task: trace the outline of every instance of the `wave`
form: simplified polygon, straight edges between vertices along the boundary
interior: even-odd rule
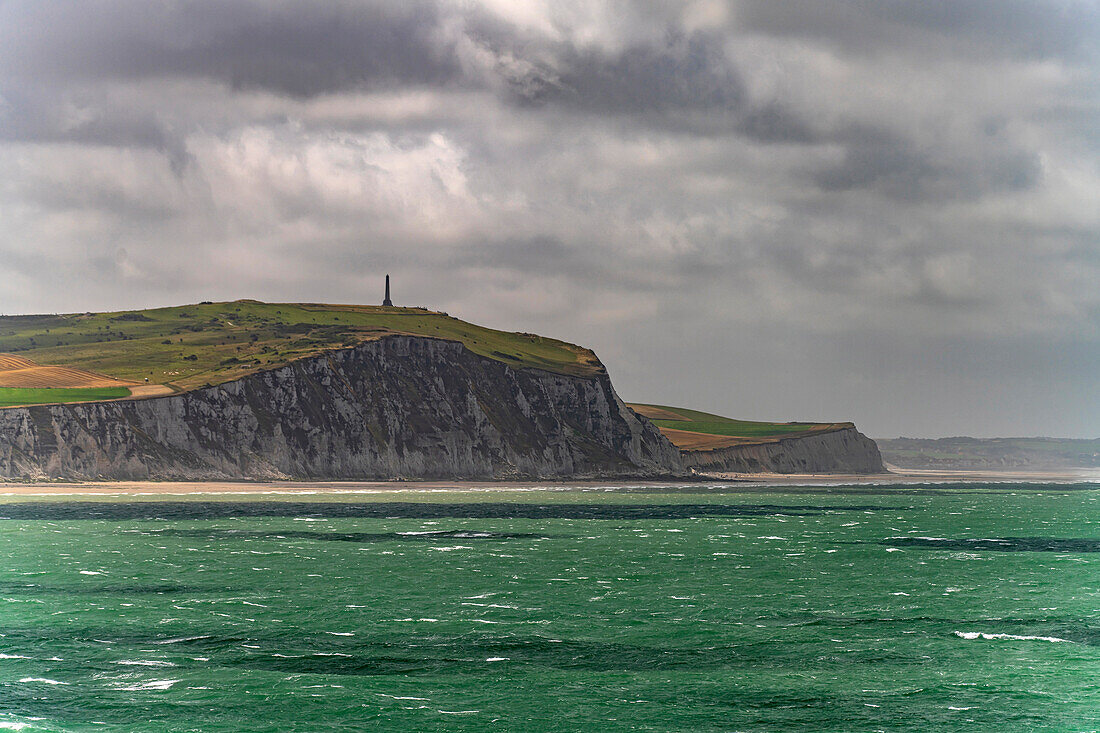
[[[176,679],[166,679],[164,680],[154,680],[134,685],[122,687],[116,688],[123,691],[162,691],[167,690],[182,680]]]
[[[1057,637],[1026,635],[1018,635],[1002,633],[968,632],[957,631],[953,631],[954,635],[964,639],[971,640],[977,639],[996,640],[1040,641],[1053,642],[1064,642],[1071,643],[1071,640]]]
[[[44,731],[50,729],[39,727],[35,722],[26,722],[14,720],[0,720],[0,730],[6,731],[11,730],[11,731],[40,730]],[[31,720],[37,721],[42,719],[41,718],[35,718]]]
[[[150,643],[158,645],[163,645],[194,641],[211,638],[211,635],[198,635],[194,636],[177,637],[168,639],[152,641]]]

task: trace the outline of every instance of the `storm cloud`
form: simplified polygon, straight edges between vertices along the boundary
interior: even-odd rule
[[[375,302],[383,273],[392,274],[397,302],[430,306],[497,328],[540,332],[595,347],[626,399],[680,404],[752,419],[852,419],[874,435],[1039,434],[1096,437],[1100,428],[1100,7],[1084,0],[909,2],[878,0],[631,2],[512,0],[299,3],[288,0],[7,1],[0,6],[0,306],[5,313],[114,309],[218,299]]]

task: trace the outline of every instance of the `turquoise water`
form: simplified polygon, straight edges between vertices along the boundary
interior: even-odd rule
[[[1100,486],[998,485],[743,489],[688,487],[655,490],[402,493],[171,499],[7,500],[0,504],[0,730],[243,731],[1098,731],[1100,720]]]

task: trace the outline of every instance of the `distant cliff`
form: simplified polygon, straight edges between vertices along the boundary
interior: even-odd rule
[[[1088,469],[1100,467],[1100,439],[1026,438],[985,438],[951,437],[938,439],[922,439],[902,438],[876,440],[886,462],[903,469],[946,470],[1015,470],[1032,471],[1070,469]]]
[[[701,472],[757,473],[766,472],[785,474],[792,473],[846,473],[869,474],[886,472],[876,443],[858,431],[850,422],[831,430],[758,441],[747,441],[743,444],[704,450],[682,450],[681,455],[685,467]]]
[[[530,368],[518,368],[476,354],[457,342],[417,336],[391,336],[309,358],[216,386],[154,399],[0,409],[0,478],[224,480],[228,479],[551,478],[666,475],[683,471],[679,453],[655,427],[622,404],[602,367],[594,376],[571,376]]]

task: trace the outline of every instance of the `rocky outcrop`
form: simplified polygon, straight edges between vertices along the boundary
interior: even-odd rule
[[[232,479],[546,478],[667,475],[682,471],[679,453],[656,428],[621,403],[604,371],[588,379],[532,369],[520,369],[477,355],[455,342],[412,336],[391,336],[212,387],[155,399],[0,409],[0,478],[221,480]]]
[[[683,450],[682,457],[685,467],[707,473],[723,472],[740,473],[852,473],[865,474],[882,473],[886,470],[877,446],[874,441],[857,431],[854,425],[848,424],[833,430],[708,450]]]

